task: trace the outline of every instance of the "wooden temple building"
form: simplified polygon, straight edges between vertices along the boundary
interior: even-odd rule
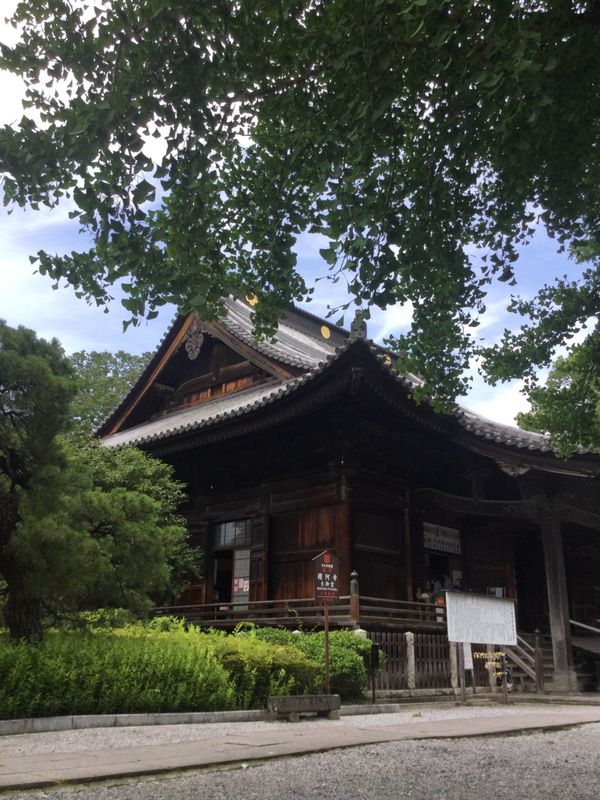
[[[204,322],[193,315],[177,318],[136,384],[98,431],[107,446],[134,445],[173,464],[189,491],[187,514],[191,541],[203,550],[203,579],[180,598],[176,610],[206,624],[228,626],[241,619],[294,624],[296,619],[319,619],[313,592],[313,558],[327,548],[339,558],[341,598],[331,615],[338,623],[409,630],[444,627],[443,616],[429,600],[433,582],[449,582],[462,590],[516,598],[518,630],[529,633],[538,627],[552,638],[555,689],[575,689],[573,642],[596,642],[587,627],[600,629],[600,456],[580,451],[567,460],[558,459],[543,436],[491,422],[467,410],[444,415],[409,399],[413,377],[396,373],[392,357],[368,340],[360,325],[348,332],[298,309],[284,312],[274,341],[253,341],[250,304],[245,300],[224,300],[225,316],[217,322]],[[358,573],[359,597],[350,598],[351,572]]]

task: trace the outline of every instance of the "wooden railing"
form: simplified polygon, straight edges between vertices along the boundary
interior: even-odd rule
[[[446,631],[446,614],[445,607],[429,603],[393,600],[364,596],[359,597],[359,619],[360,625],[380,628],[400,628],[408,630],[418,630],[422,629]]]
[[[198,626],[231,629],[245,620],[261,625],[310,628],[322,626],[324,613],[322,604],[312,598],[294,598],[285,600],[273,600],[238,603],[219,603],[162,607],[155,609],[155,615],[172,615],[182,617]],[[358,626],[381,629],[445,631],[445,608],[428,603],[391,600],[366,596],[354,597],[347,595],[328,605],[330,624],[339,627]]]
[[[504,649],[507,659],[521,669],[523,673],[535,683],[539,680],[536,675],[535,649],[530,646],[522,637],[518,637],[518,644],[514,646],[506,646]]]
[[[212,627],[230,629],[245,621],[249,621],[259,625],[282,626],[290,628],[303,627],[317,627],[323,624],[324,606],[311,598],[295,598],[286,600],[257,601],[241,603],[217,603],[197,605],[184,605],[156,608],[154,612],[155,616],[168,615],[183,617],[188,621],[202,627]],[[349,595],[329,605],[330,624],[341,626],[351,626]]]
[[[577,627],[593,633],[600,636],[600,628],[596,627],[569,619],[570,624]]]

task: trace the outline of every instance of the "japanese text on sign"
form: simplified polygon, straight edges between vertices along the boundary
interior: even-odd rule
[[[339,595],[339,578],[338,559],[326,550],[313,560],[315,565],[315,597],[318,599],[337,599]]]
[[[515,645],[517,641],[514,601],[510,599],[501,599],[479,595],[456,592],[446,592],[446,607],[449,641],[462,642],[487,642],[499,645]]]
[[[424,547],[428,549],[460,555],[461,551],[460,534],[460,530],[430,523],[424,523]]]

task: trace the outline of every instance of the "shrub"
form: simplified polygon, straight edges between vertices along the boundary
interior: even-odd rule
[[[279,628],[266,627],[262,628],[256,628],[251,631],[244,630],[241,632],[247,635],[254,636],[258,639],[273,644],[293,646],[296,642],[296,638],[302,634],[293,632],[284,628]]]
[[[367,685],[368,677],[366,666],[370,653],[371,643],[353,632],[345,630],[330,631],[330,680],[332,692],[337,693],[344,699],[360,697]],[[310,659],[321,664],[321,676],[324,666],[324,632],[294,633],[282,628],[260,628],[249,634],[261,640],[290,645],[296,648]]]
[[[145,625],[146,629],[160,632],[187,631],[191,626],[181,617],[169,615],[162,615],[151,618]]]
[[[178,618],[160,617],[147,624],[137,623],[120,628],[108,628],[119,617],[98,613],[84,617],[88,630],[50,630],[41,644],[11,643],[6,632],[0,632],[0,717],[7,718],[68,714],[139,713],[217,710],[264,707],[269,695],[314,693],[323,690],[324,633],[294,634],[283,629],[243,627],[232,636],[216,630],[202,631]],[[333,631],[330,635],[330,669],[332,689],[345,698],[360,696],[367,678],[363,657],[369,651],[370,643],[350,632]]]
[[[265,707],[268,695],[313,693],[319,690],[321,679],[321,670],[318,664],[296,648],[269,643],[246,633],[231,636],[218,632],[213,632],[213,648],[221,662],[230,675],[235,689],[236,705],[243,708]]]
[[[61,628],[68,630],[109,630],[126,627],[136,622],[136,618],[132,611],[122,608],[102,608],[91,611],[78,612],[71,614],[61,622]]]
[[[154,633],[145,631],[141,626],[133,626],[117,633],[99,632],[91,633],[50,631],[41,644],[10,643],[6,636],[0,637],[0,717],[8,718],[68,714],[120,713],[209,710],[234,708],[235,700],[228,674],[210,647],[200,636]]]

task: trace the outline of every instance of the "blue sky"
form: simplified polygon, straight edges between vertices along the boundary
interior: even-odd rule
[[[82,245],[77,223],[68,219],[68,206],[52,210],[26,211],[16,208],[10,216],[5,208],[0,208],[0,317],[12,325],[22,324],[33,329],[44,338],[58,337],[67,352],[79,350],[124,350],[137,353],[155,349],[175,313],[174,307],[165,307],[157,319],[123,331],[123,321],[129,315],[120,305],[118,291],[107,312],[75,297],[73,290],[65,285],[53,291],[51,280],[34,272],[28,256],[42,249],[51,252],[67,252]],[[517,265],[518,287],[522,294],[532,296],[543,283],[566,273],[573,275],[581,270],[564,255],[557,255],[556,245],[540,231],[523,251]],[[528,407],[516,382],[489,388],[477,377],[472,391],[462,402],[477,412],[497,421],[513,425],[515,413]],[[515,327],[517,320],[505,312],[510,290],[505,284],[497,284],[488,297],[488,311],[476,333],[492,342],[499,337],[504,327]],[[22,90],[18,80],[0,71],[0,124],[10,124],[21,117],[20,99]],[[326,266],[319,254],[320,243],[316,237],[303,236],[298,243],[299,264],[302,274],[309,279],[326,273]],[[393,308],[384,313],[377,311],[369,324],[369,336],[377,340],[394,331],[398,332],[410,320],[410,311],[404,308]],[[340,302],[340,285],[334,287],[327,280],[316,283],[315,298],[308,308],[314,314],[325,316],[328,304]],[[0,21],[0,41],[11,41],[16,34]],[[2,0],[2,14],[10,14],[17,0]]]

